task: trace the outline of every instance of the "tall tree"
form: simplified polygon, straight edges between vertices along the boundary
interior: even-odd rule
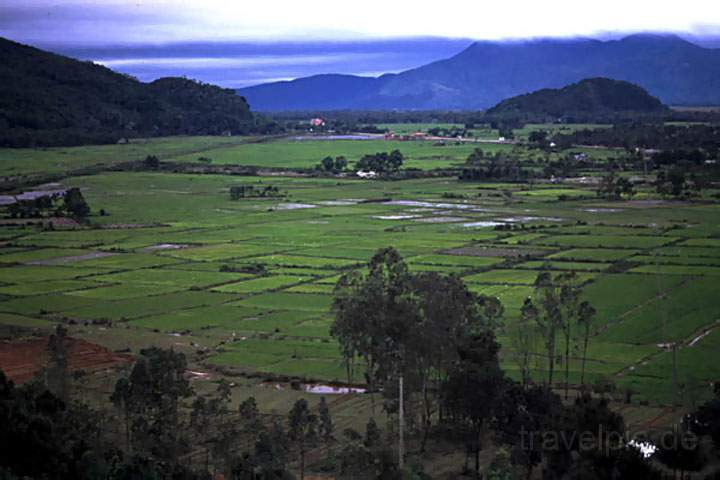
[[[356,357],[360,357],[365,361],[366,381],[372,386],[378,385],[391,378],[401,370],[403,354],[414,324],[418,323],[418,309],[410,287],[411,278],[406,264],[398,252],[392,247],[378,250],[368,263],[368,273],[364,275],[356,270],[340,278],[335,288],[335,297],[333,305],[335,320],[331,328],[331,334],[338,339],[350,375]]]
[[[81,192],[79,188],[74,187],[67,190],[64,195],[64,207],[67,214],[75,218],[82,219],[86,218],[90,213],[90,208]]]
[[[67,329],[62,325],[58,323],[54,334],[50,335],[48,342],[48,364],[45,371],[46,375],[46,384],[49,390],[63,402],[67,402],[69,398],[69,352],[70,344],[67,335]]]
[[[294,442],[300,457],[300,479],[304,480],[305,476],[305,459],[308,448],[312,446],[317,439],[317,423],[318,419],[316,415],[310,412],[306,399],[298,399],[295,403],[288,416],[288,437]]]
[[[185,375],[186,363],[185,356],[170,349],[166,350],[153,347],[141,350],[128,379],[119,379],[111,397],[114,403],[124,409],[130,420],[131,428],[130,440],[133,450],[154,456],[172,467],[176,466],[180,452],[184,445],[184,441],[181,437],[180,401],[192,395],[193,391]]]
[[[283,428],[279,420],[276,419],[270,428],[261,431],[255,444],[254,453],[254,463],[256,464],[260,474],[260,478],[269,479],[282,478],[285,471],[288,458],[289,446],[288,435]]]
[[[561,325],[565,344],[564,360],[565,372],[564,386],[565,392],[565,399],[568,399],[569,389],[569,378],[571,355],[571,344],[573,343],[574,327],[578,320],[581,289],[580,289],[578,276],[574,271],[562,273],[556,277],[555,282],[559,284],[559,297],[562,315]]]
[[[535,281],[535,298],[534,303],[539,314],[535,318],[543,338],[547,357],[547,382],[548,386],[552,387],[556,358],[556,346],[558,329],[562,328],[562,312],[557,288],[553,281],[552,275],[548,272],[540,272]]]
[[[324,396],[321,396],[318,408],[319,425],[318,426],[318,435],[327,446],[332,441],[334,428],[328,405]]]
[[[466,465],[470,453],[474,453],[476,477],[480,478],[480,452],[484,447],[484,441],[495,410],[507,386],[507,381],[499,365],[498,357],[499,347],[491,330],[487,329],[470,336],[459,348],[459,361],[449,375],[444,393],[444,401],[458,428],[464,429],[466,442]]]
[[[596,311],[588,301],[584,301],[579,305],[578,322],[583,332],[581,375],[580,381],[581,385],[585,385],[585,375],[587,355],[588,348],[592,325],[596,312]]]
[[[527,298],[524,302],[521,311],[520,321],[514,327],[511,332],[511,340],[513,348],[513,356],[521,372],[521,382],[523,386],[528,386],[531,381],[531,368],[532,358],[535,353],[536,343],[536,338],[535,331],[537,322],[537,318],[539,314],[531,299]]]

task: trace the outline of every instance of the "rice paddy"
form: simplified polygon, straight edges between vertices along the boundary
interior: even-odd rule
[[[47,231],[35,226],[3,228],[0,250],[0,326],[46,328],[59,320],[85,326],[90,338],[97,327],[119,344],[139,349],[147,333],[188,336],[209,347],[202,363],[264,374],[330,381],[347,381],[337,344],[330,335],[332,290],[340,275],[363,266],[378,248],[395,246],[414,270],[460,275],[474,293],[499,297],[506,309],[501,333],[504,368],[515,375],[511,342],[505,333],[518,321],[523,300],[533,294],[533,283],[540,271],[575,271],[597,312],[588,362],[588,378],[609,377],[636,390],[639,398],[663,403],[671,394],[664,343],[677,341],[681,375],[701,385],[718,372],[693,367],[717,356],[720,283],[720,207],[716,204],[671,204],[631,209],[620,203],[599,202],[587,186],[547,184],[527,185],[464,183],[450,177],[424,178],[390,182],[352,179],[279,176],[253,177],[136,172],[108,172],[62,179],[62,185],[80,188],[95,213],[103,209],[108,215],[91,215],[92,228]],[[352,163],[365,153],[401,148],[414,168],[433,169],[463,162],[474,146],[464,145],[434,146],[427,142],[392,144],[371,141],[234,143],[220,144],[204,139],[186,139],[175,145],[158,142],[128,147],[130,160],[152,148],[175,162],[193,161],[200,149],[216,163],[310,168],[330,151],[345,154]],[[93,151],[109,162],[114,147],[82,150],[64,149],[15,153],[7,174],[31,171],[24,163],[40,157],[51,166],[55,155],[77,157],[78,167],[86,164]],[[230,200],[229,187],[239,185],[277,185],[282,198]],[[501,189],[511,191],[512,201],[479,193]],[[352,381],[362,382],[361,371]],[[573,364],[574,379],[580,367]],[[559,194],[572,200],[558,201]]]

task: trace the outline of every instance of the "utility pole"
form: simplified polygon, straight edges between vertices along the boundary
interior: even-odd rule
[[[404,468],[404,394],[403,377],[402,372],[399,377],[399,443],[398,447],[399,463],[399,469],[402,471]]]

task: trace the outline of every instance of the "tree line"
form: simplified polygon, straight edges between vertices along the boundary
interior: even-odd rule
[[[50,216],[63,217],[69,217],[80,220],[84,219],[90,214],[91,210],[79,188],[73,187],[61,193],[51,193],[37,196],[31,199],[17,199],[7,207],[7,213],[10,218],[42,218]]]
[[[406,428],[416,436],[418,453],[422,454],[430,437],[452,439],[465,445],[465,471],[473,458],[475,477],[481,478],[480,452],[494,446],[510,455],[502,468],[506,478],[530,478],[537,467],[543,466],[543,478],[660,478],[660,472],[635,449],[616,437],[625,433],[623,418],[609,409],[608,399],[590,396],[586,377],[587,356],[596,310],[582,295],[582,283],[574,272],[541,271],[535,281],[534,294],[523,303],[519,321],[510,327],[504,323],[504,308],[497,298],[472,294],[458,276],[428,272],[412,273],[396,249],[379,249],[369,262],[367,272],[352,271],[342,276],[335,287],[334,322],[330,332],[339,342],[349,380],[360,370],[370,390],[380,394],[382,408],[391,421],[399,425],[397,454],[402,465],[404,448],[402,431]],[[696,470],[702,463],[700,449],[673,446],[663,449],[658,458],[667,465],[677,462]],[[512,341],[509,356],[517,364],[520,378],[513,381],[500,366],[500,349],[495,332],[505,333]],[[570,363],[580,359],[580,381],[574,402],[570,402]],[[575,437],[582,432],[590,432],[595,448],[585,449]],[[709,432],[707,419],[702,429],[685,426],[685,433]],[[544,367],[534,368],[539,358],[545,362]],[[558,369],[564,378],[557,383]],[[566,402],[556,393],[559,388]]]

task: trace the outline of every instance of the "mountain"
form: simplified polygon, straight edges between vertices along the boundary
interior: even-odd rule
[[[585,116],[602,116],[620,113],[652,113],[668,111],[659,99],[650,95],[646,90],[632,83],[604,78],[593,78],[584,80],[559,89],[543,89],[504,100],[487,111],[488,116],[516,116],[520,115],[555,118],[579,114]]]
[[[341,109],[486,109],[506,98],[546,88],[558,88],[587,78],[604,77],[635,83],[666,104],[707,105],[720,105],[720,49],[703,48],[673,35],[657,35],[643,34],[630,36],[617,40],[572,39],[568,40],[549,39],[517,42],[476,42],[455,56],[400,73],[384,75],[376,78],[349,76],[325,75],[259,85],[238,90],[255,109],[263,111]]]
[[[232,90],[195,82],[182,78],[163,78],[150,83],[143,83],[94,63],[78,61],[0,38],[0,111],[0,146],[42,146],[116,142],[121,138],[158,135],[244,133],[254,128],[255,120],[246,101]]]

